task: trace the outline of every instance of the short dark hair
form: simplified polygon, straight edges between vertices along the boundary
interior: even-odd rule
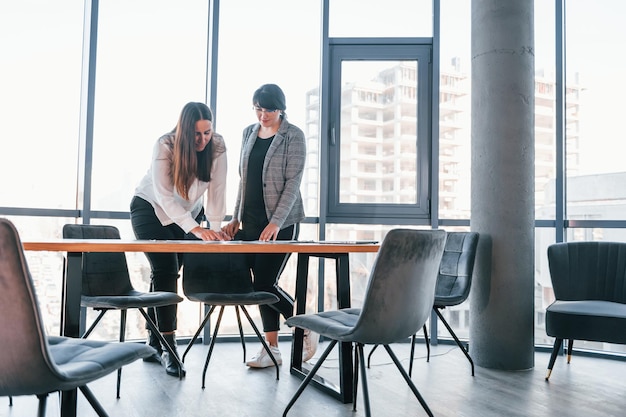
[[[275,84],[264,84],[255,91],[253,97],[253,105],[269,110],[279,110],[283,111],[286,110],[286,101],[285,96],[281,88]]]

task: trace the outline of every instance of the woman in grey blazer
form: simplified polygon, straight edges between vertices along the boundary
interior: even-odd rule
[[[244,129],[241,148],[239,168],[240,179],[233,220],[221,229],[235,240],[295,240],[298,236],[300,223],[305,217],[300,188],[306,157],[306,144],[303,130],[287,121],[285,96],[281,88],[274,84],[265,84],[255,91],[252,102],[258,121]],[[279,302],[272,305],[263,305],[259,307],[266,339],[278,363],[283,363],[278,348],[278,333],[280,326],[280,315],[286,318],[293,316],[294,299],[277,284],[290,254],[252,254],[247,257],[253,273],[255,290],[272,292],[279,297]],[[274,364],[262,348],[246,365],[263,368]],[[305,349],[304,359],[309,360],[316,348],[312,343],[304,344],[312,349]]]

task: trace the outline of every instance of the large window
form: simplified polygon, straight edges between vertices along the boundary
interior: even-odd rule
[[[430,214],[429,199],[431,134],[430,105],[432,48],[429,44],[411,43],[398,44],[386,39],[360,40],[360,42],[331,40],[329,59],[330,75],[328,103],[328,134],[319,136],[328,150],[329,164],[328,220],[334,222],[341,222],[358,220],[367,223],[397,223],[399,219],[427,219]]]

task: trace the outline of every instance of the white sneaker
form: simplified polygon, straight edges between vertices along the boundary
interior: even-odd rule
[[[313,332],[309,329],[304,329],[303,347],[302,358],[302,362],[306,362],[312,358],[316,352],[319,339],[319,334]]]
[[[274,363],[263,346],[262,346],[260,350],[248,361],[246,363],[247,366],[255,368],[264,368],[274,366]],[[282,359],[281,354],[278,347],[272,346],[268,344],[269,348],[275,359],[278,365],[282,365]]]

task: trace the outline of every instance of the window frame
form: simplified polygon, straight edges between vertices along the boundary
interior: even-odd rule
[[[328,163],[326,218],[327,223],[345,223],[348,218],[351,222],[374,224],[422,223],[431,219],[432,183],[432,153],[434,136],[432,123],[433,105],[432,95],[433,87],[433,46],[431,38],[329,38],[329,51],[327,64],[329,79],[327,93],[328,113],[326,127],[320,130],[327,132],[327,140],[322,140],[322,148],[326,148]],[[341,105],[342,61],[366,61],[388,60],[414,60],[418,62],[417,85],[417,128],[416,193],[415,204],[364,203],[340,203],[341,180],[340,175],[341,121]]]

